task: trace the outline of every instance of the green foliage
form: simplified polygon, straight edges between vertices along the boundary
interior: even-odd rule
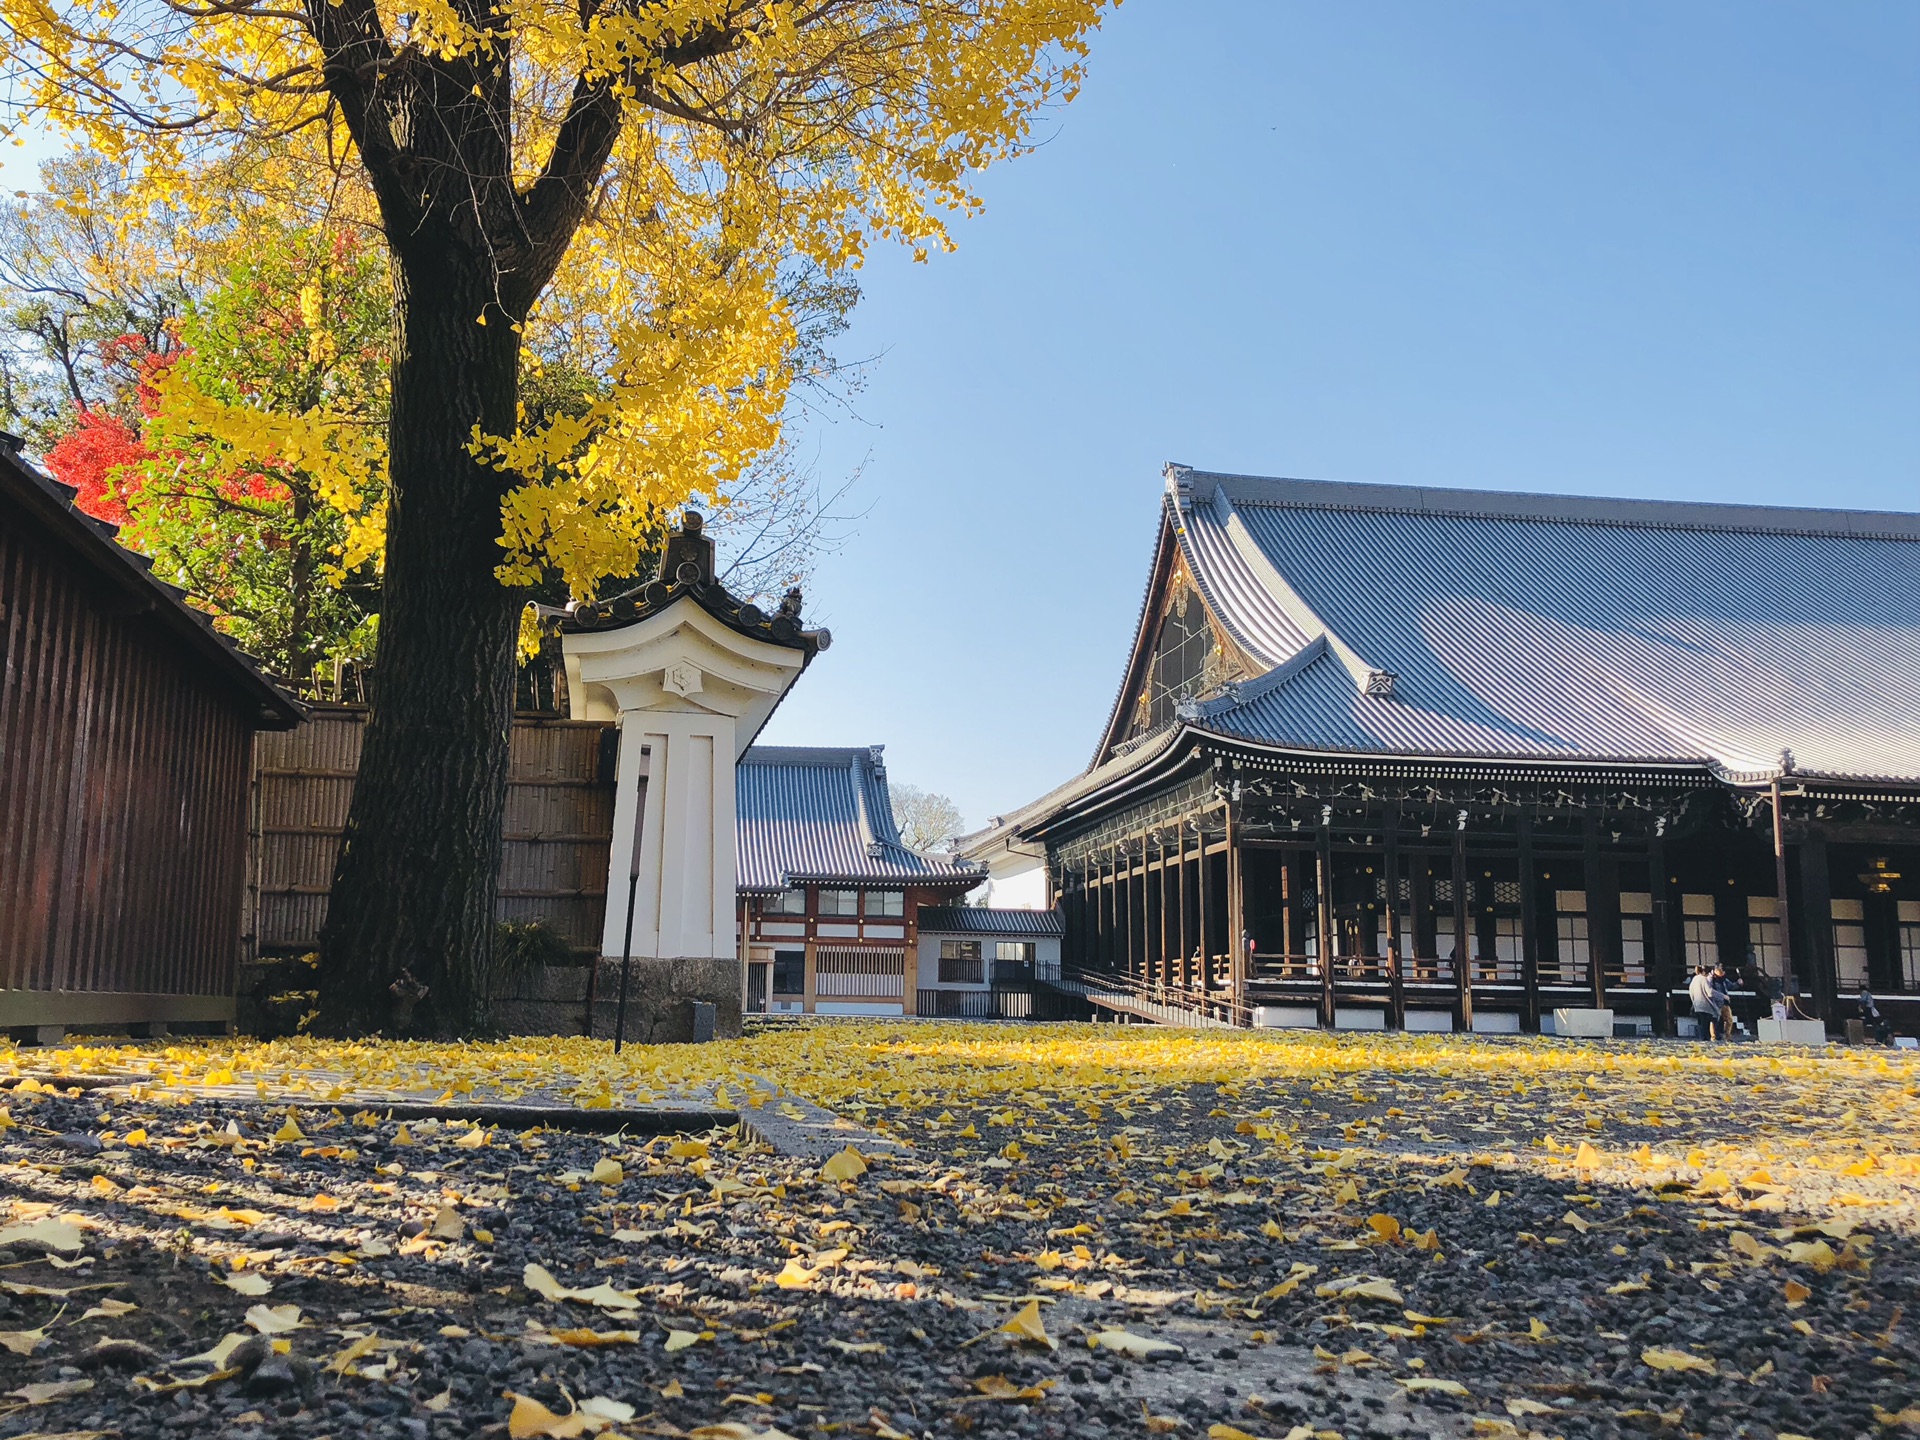
[[[268,227],[214,288],[194,300],[172,328],[175,351],[147,380],[144,465],[119,475],[118,495],[128,512],[127,539],[154,560],[157,572],[221,619],[223,628],[276,672],[302,685],[326,658],[364,658],[374,642],[380,514],[378,465],[359,465],[357,485],[340,477],[381,446],[387,408],[390,319],[384,254],[344,233]],[[298,424],[259,425],[264,416],[293,416]]]

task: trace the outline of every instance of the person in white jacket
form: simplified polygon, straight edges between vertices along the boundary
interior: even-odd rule
[[[1689,988],[1689,994],[1694,1016],[1700,1028],[1700,1039],[1713,1040],[1721,1021],[1720,1008],[1714,995],[1711,977],[1705,967],[1697,966]]]

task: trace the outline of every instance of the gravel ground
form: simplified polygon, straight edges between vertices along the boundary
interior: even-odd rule
[[[1592,1074],[1527,1045],[1340,1044],[1272,1063],[1238,1040],[957,1026],[832,1028],[710,1049],[710,1061],[769,1075],[903,1142],[848,1179],[752,1145],[735,1131],[648,1140],[395,1122],[343,1105],[15,1092],[0,1157],[0,1393],[0,1434],[428,1439],[518,1434],[1136,1436],[1671,1435],[1849,1437],[1920,1430],[1916,1208],[1920,1073],[1902,1059],[1784,1060],[1588,1046]],[[1128,1336],[1180,1347],[1139,1359]]]

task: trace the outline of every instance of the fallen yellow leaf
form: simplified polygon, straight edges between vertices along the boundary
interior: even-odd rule
[[[1171,1342],[1138,1335],[1123,1329],[1110,1329],[1095,1333],[1088,1340],[1089,1347],[1109,1350],[1143,1360],[1159,1354],[1184,1354],[1183,1347]]]
[[[1716,1362],[1710,1358],[1695,1355],[1686,1351],[1670,1348],[1653,1347],[1642,1350],[1641,1359],[1651,1368],[1663,1371],[1695,1371],[1707,1374],[1717,1374]]]
[[[1030,1299],[1018,1313],[998,1328],[1002,1332],[1010,1334],[1021,1340],[1045,1345],[1050,1349],[1057,1348],[1057,1343],[1045,1330],[1038,1301]]]
[[[851,1145],[832,1156],[820,1169],[821,1178],[835,1182],[846,1182],[855,1180],[866,1173],[867,1167],[863,1157]]]

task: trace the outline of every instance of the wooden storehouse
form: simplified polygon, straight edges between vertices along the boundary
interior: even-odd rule
[[[940,989],[937,975],[923,973],[918,960],[921,906],[951,907],[986,878],[978,867],[914,851],[902,844],[894,822],[881,747],[755,747],[741,757],[736,775],[739,918],[747,1011],[894,1016],[936,1012],[927,997]]]
[[[1684,1026],[1692,967],[1723,961],[1749,1019],[1785,990],[1798,1010],[1839,1027],[1869,986],[1900,1031],[1920,1030],[1920,516],[1506,494],[1249,478],[1169,466],[1147,593],[1117,700],[1086,772],[960,846],[980,859],[1041,850],[1065,919],[1063,965],[1095,988],[1238,1023],[1535,1032],[1561,1007],[1611,1010],[1622,1030]]]
[[[226,1025],[234,1020],[246,844],[249,755],[255,731],[291,728],[302,709],[133,553],[114,542],[115,528],[75,509],[72,491],[37,471],[10,436],[0,437],[0,864],[0,1028],[54,1038],[64,1027]]]

